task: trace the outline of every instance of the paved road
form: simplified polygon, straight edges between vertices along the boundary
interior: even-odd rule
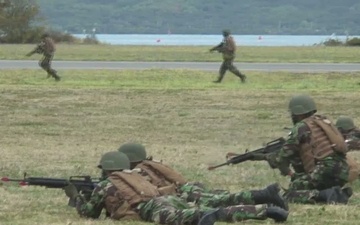
[[[53,67],[58,70],[77,69],[85,70],[88,69],[108,69],[112,70],[133,69],[149,69],[153,68],[170,69],[188,69],[197,70],[218,71],[221,62],[111,62],[89,61],[53,61]],[[234,63],[242,71],[279,71],[302,72],[328,72],[332,71],[341,72],[351,72],[360,71],[360,64],[334,63]],[[37,61],[25,60],[0,60],[0,69],[39,69]]]

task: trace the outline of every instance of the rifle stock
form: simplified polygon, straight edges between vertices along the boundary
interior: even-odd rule
[[[254,158],[254,154],[263,154],[265,155],[274,152],[278,151],[282,147],[286,140],[282,137],[267,143],[264,147],[251,151],[247,151],[246,153],[237,155],[228,160],[224,163],[213,166],[209,166],[207,170],[211,170],[227,165],[236,164],[244,162],[249,160],[253,160]]]

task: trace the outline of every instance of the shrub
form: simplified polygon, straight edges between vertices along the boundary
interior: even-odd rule
[[[322,45],[327,46],[343,46],[344,44],[341,40],[330,38],[329,39],[323,42],[322,41]]]
[[[345,45],[348,46],[360,46],[360,38],[350,38],[352,39],[347,39]]]
[[[95,35],[87,35],[83,40],[82,38],[82,43],[85,44],[98,44],[100,43],[98,39],[97,39]]]
[[[68,33],[61,32],[61,31],[52,30],[48,32],[49,34],[55,42],[70,43],[77,43],[81,40]]]

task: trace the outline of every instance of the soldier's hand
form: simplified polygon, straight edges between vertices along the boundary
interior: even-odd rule
[[[25,56],[29,57],[33,54],[29,53],[25,55]]]
[[[267,154],[266,156],[265,154],[265,159],[268,163],[271,168],[273,169],[278,168],[278,164],[276,160],[276,155],[274,154]]]
[[[64,186],[64,190],[66,195],[67,196],[72,199],[74,199],[78,196],[79,196],[78,190],[76,188],[72,183],[68,183],[70,184],[65,187]]]

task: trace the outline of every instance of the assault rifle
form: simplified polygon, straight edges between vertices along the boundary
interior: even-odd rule
[[[275,152],[281,149],[281,148],[285,142],[285,139],[282,137],[267,143],[264,147],[251,151],[247,151],[243,154],[236,154],[231,158],[224,163],[217,165],[208,167],[208,170],[212,170],[226,165],[242,163],[243,162],[254,159],[254,154],[264,154],[264,155]]]
[[[221,42],[221,43],[214,47],[209,50],[211,52],[215,51],[222,52],[222,49],[225,43],[223,42]]]
[[[41,54],[44,52],[44,45],[42,41],[41,43],[36,46],[32,51],[26,54],[26,56],[29,56],[27,57],[31,56],[36,53]]]
[[[62,189],[70,184],[70,183],[74,185],[79,192],[83,195],[86,200],[89,200],[92,192],[96,186],[100,179],[93,179],[89,176],[72,176],[68,179],[49,178],[39,177],[26,177],[26,172],[24,175],[24,179],[14,179],[6,177],[2,177],[1,180],[3,182],[18,182],[20,186],[42,186],[48,188]],[[69,199],[68,205],[74,207],[75,207],[75,199]]]

